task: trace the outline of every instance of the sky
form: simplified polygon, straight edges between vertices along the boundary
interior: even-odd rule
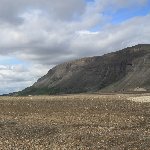
[[[39,78],[47,73],[49,69],[60,63],[84,57],[95,56],[102,55],[109,52],[115,51],[138,44],[150,44],[150,0],[75,0],[4,0],[0,0],[0,94],[8,93],[21,90],[33,84]]]

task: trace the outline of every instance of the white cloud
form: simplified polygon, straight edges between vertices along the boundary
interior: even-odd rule
[[[84,29],[79,30],[75,28],[70,27],[70,24],[63,22],[54,26],[50,24],[52,23],[46,18],[42,18],[42,22],[40,18],[36,13],[35,17],[32,13],[33,17],[32,19],[31,15],[28,23],[25,19],[25,23],[15,28],[3,29],[3,32],[9,37],[3,38],[0,42],[1,52],[7,55],[9,53],[16,54],[17,57],[25,60],[29,60],[33,62],[44,64],[51,64],[53,65],[64,61],[70,59],[87,56],[96,55],[100,55],[113,50],[134,44],[149,42],[149,27],[150,21],[149,23],[150,16],[148,15],[144,17],[137,17],[127,21],[115,26],[111,25],[105,27],[101,30],[96,32],[92,32],[88,30],[82,30]],[[48,25],[52,26],[50,29]],[[0,34],[1,35],[5,36],[4,34]],[[35,25],[38,24],[38,26]]]
[[[30,66],[32,67],[21,65],[0,65],[0,94],[12,92],[21,90],[27,87],[32,85],[38,78],[46,74],[48,69],[54,67],[52,66],[42,68],[44,67],[40,65],[35,64],[37,65]]]
[[[19,18],[22,13],[32,10],[37,9],[42,10],[46,15],[47,13],[49,17],[56,18],[63,20],[68,20],[75,16],[73,15],[78,15],[82,13],[84,11],[85,5],[85,1],[83,0],[75,0],[77,1],[71,0],[64,0],[61,2],[58,0],[53,1],[53,0],[15,0],[0,0],[1,5],[0,6],[0,18],[5,21],[7,21],[13,23],[21,23],[23,19]]]

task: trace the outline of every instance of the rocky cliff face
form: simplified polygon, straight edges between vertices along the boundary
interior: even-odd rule
[[[92,92],[99,91],[111,92],[116,91],[133,91],[136,89],[143,89],[149,91],[150,89],[150,45],[146,44],[142,44],[135,46],[131,47],[115,52],[107,54],[100,56],[85,58],[61,64],[51,69],[46,75],[41,78],[32,86],[23,90],[20,94],[45,94],[68,93]]]

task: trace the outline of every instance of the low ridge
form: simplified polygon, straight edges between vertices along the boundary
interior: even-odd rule
[[[115,52],[110,53],[102,56],[89,57],[61,64],[49,70],[49,72],[30,87],[29,87],[18,93],[20,95],[31,95],[50,94],[71,93],[94,92],[100,91],[103,92],[110,92],[133,91],[150,91],[150,44],[140,44],[135,46],[126,48],[122,50]]]

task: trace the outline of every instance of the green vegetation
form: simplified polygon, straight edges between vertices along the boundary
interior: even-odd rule
[[[87,91],[82,89],[67,88],[48,88],[46,87],[42,88],[38,88],[30,87],[28,88],[27,88],[22,91],[18,92],[18,94],[16,95],[20,96],[35,95],[51,95],[60,94],[67,93],[65,94],[78,93],[83,93]]]

